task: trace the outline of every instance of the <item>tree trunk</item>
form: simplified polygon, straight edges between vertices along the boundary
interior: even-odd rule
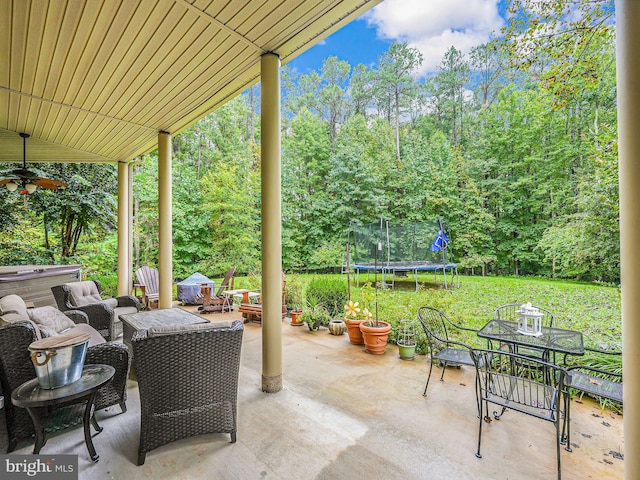
[[[400,164],[400,149],[399,126],[399,116],[400,112],[399,103],[399,93],[396,88],[395,95],[395,104],[396,109],[395,122],[396,149],[396,156],[398,167]]]

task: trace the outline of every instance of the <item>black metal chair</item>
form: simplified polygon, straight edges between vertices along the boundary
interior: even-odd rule
[[[489,403],[502,407],[500,413],[493,411],[493,418],[500,420],[507,409],[519,412],[553,423],[556,430],[556,446],[558,479],[561,480],[561,466],[560,447],[561,443],[560,424],[562,417],[566,418],[565,383],[567,376],[566,370],[556,365],[502,350],[487,350],[473,349],[471,354],[476,370],[476,389],[477,401],[480,412],[479,418],[477,458],[482,458],[481,449],[482,426],[484,422],[488,423],[492,421],[489,411]],[[522,368],[524,361],[528,366],[533,364],[534,368]],[[545,370],[549,375],[540,375]]]
[[[567,413],[562,436],[567,445],[567,449],[571,449],[570,436],[570,394],[572,389],[600,399],[606,399],[623,404],[623,382],[621,364],[613,366],[611,360],[621,356],[622,352],[585,347],[586,356],[580,359],[580,364],[567,366],[568,376],[566,383],[567,393]],[[589,358],[589,365],[583,364]]]
[[[434,361],[438,361],[442,366],[442,372],[440,381],[443,381],[446,366],[450,365],[458,367],[462,365],[474,366],[474,363],[470,355],[470,347],[461,341],[453,340],[449,334],[457,330],[462,331],[468,331],[477,334],[476,330],[454,324],[441,312],[434,308],[425,306],[418,309],[418,317],[426,334],[429,348],[430,362],[428,377],[423,394],[425,397],[429,383]]]

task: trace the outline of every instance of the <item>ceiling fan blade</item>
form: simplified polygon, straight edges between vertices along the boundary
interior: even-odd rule
[[[6,178],[1,180],[0,181],[0,185],[4,185],[11,182],[18,183],[19,183],[19,180],[14,178]]]
[[[30,170],[28,170],[25,168],[19,168],[15,170],[14,169],[13,174],[19,177],[26,178],[36,178],[38,175]]]
[[[42,188],[50,189],[55,190],[59,188],[67,187],[69,185],[66,183],[55,180],[43,178],[36,178],[30,182]]]

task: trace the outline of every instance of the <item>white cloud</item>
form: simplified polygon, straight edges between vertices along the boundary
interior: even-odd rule
[[[424,61],[419,72],[420,76],[436,71],[445,53],[452,45],[465,54],[474,46],[487,42],[494,32],[498,33],[504,22],[498,12],[498,0],[386,0],[366,15],[367,22],[376,27],[378,37],[405,42],[420,50],[424,57]]]

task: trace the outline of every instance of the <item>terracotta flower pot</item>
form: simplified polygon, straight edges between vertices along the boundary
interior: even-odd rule
[[[372,326],[365,322],[361,323],[360,327],[367,353],[378,355],[382,355],[385,351],[391,326],[388,322],[378,321],[376,326]]]
[[[360,328],[360,324],[363,323],[363,320],[346,319],[345,322],[347,326],[347,331],[349,338],[350,343],[356,345],[360,345],[364,344],[363,337]]]
[[[300,321],[298,317],[302,314],[302,310],[292,310],[291,313],[291,320],[290,324],[294,326],[298,326],[303,325],[304,322]]]

